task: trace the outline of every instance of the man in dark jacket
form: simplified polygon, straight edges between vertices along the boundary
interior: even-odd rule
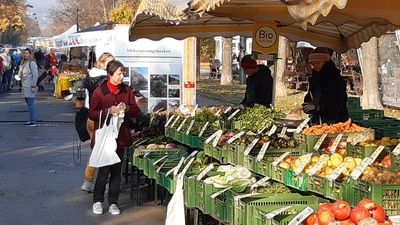
[[[241,104],[247,107],[254,107],[254,104],[258,104],[263,105],[267,107],[271,107],[272,99],[273,84],[273,80],[270,69],[264,65],[257,65],[257,62],[249,55],[245,55],[241,61],[241,66],[245,74],[249,75],[246,80],[246,91],[245,96]]]
[[[347,102],[346,83],[333,62],[328,52],[322,48],[318,48],[309,54],[308,60],[313,70],[312,72],[312,76],[309,80],[309,90],[305,97],[303,105],[303,111],[311,116],[312,120],[311,123],[316,124],[322,124],[324,123],[329,124],[348,121],[348,113],[346,104]]]

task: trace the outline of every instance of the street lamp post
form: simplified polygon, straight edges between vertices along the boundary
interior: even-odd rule
[[[79,10],[77,7],[76,12],[76,21],[77,33],[79,30]]]

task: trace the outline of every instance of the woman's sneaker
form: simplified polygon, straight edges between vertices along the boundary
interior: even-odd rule
[[[119,215],[121,213],[117,205],[115,204],[111,204],[109,208],[109,212],[113,215]]]
[[[85,180],[81,187],[82,192],[83,191],[86,191],[90,193],[93,192],[93,186],[94,186],[92,182],[86,181]]]
[[[36,123],[30,122],[26,122],[25,125],[28,126],[35,127],[38,125]]]
[[[93,204],[93,213],[97,215],[99,215],[103,214],[103,209],[102,202],[97,202]]]

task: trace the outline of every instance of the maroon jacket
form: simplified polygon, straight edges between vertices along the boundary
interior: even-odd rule
[[[132,139],[130,133],[130,129],[128,123],[129,118],[133,118],[137,116],[140,111],[136,103],[132,88],[124,84],[120,84],[120,92],[117,94],[111,94],[107,86],[107,82],[103,82],[102,84],[95,89],[92,95],[89,110],[89,118],[94,121],[94,127],[93,136],[91,144],[92,148],[93,148],[95,141],[95,130],[99,128],[99,120],[100,112],[102,109],[102,124],[104,124],[104,121],[107,114],[107,109],[114,105],[115,106],[119,104],[120,102],[124,102],[127,106],[127,111],[125,112],[125,116],[124,121],[120,128],[118,137],[117,142],[118,149],[122,149],[128,147],[132,145]]]

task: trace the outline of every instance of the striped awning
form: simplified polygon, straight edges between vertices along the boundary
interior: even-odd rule
[[[237,35],[252,37],[252,23],[257,22],[274,22],[278,27],[280,34],[294,41],[307,41],[316,46],[326,46],[341,52],[357,47],[374,36],[378,37],[388,31],[392,31],[400,27],[400,1],[383,0],[379,1],[349,0],[224,0],[143,0],[136,14],[135,21],[131,26],[130,37],[131,41],[141,38],[148,38],[158,40],[167,37],[181,39],[192,36],[203,37],[221,36],[230,37]]]

